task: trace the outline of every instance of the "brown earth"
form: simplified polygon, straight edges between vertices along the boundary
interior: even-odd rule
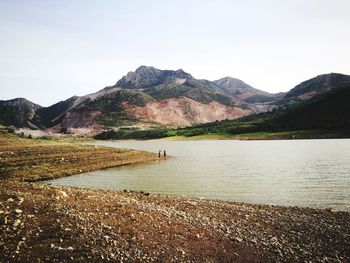
[[[184,197],[174,197],[145,193],[105,191],[52,186],[30,181],[70,175],[76,172],[92,170],[113,166],[157,159],[155,155],[149,153],[79,145],[66,143],[42,142],[19,139],[13,136],[0,134],[0,262],[350,262],[350,213],[293,207],[282,207],[197,199]]]
[[[218,120],[218,121],[228,119],[236,119],[251,114],[250,111],[235,107],[224,105],[217,102],[213,102],[206,104],[201,103],[185,97],[173,98],[149,103],[142,107],[133,106],[126,107],[125,111],[129,116],[146,121],[151,121],[167,125],[184,126],[189,126],[193,124],[212,122]]]

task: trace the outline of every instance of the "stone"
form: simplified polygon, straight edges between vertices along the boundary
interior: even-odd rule
[[[332,213],[337,213],[337,209],[335,208],[331,208],[330,211]]]
[[[15,220],[15,221],[13,225],[13,227],[17,228],[21,223],[21,221],[22,220],[19,219]]]
[[[19,197],[19,200],[18,205],[21,205],[23,203],[24,199],[23,197]]]
[[[274,243],[277,242],[277,237],[273,237],[269,240]]]
[[[238,242],[240,242],[240,244],[243,240],[243,239],[239,237],[235,237],[234,239]]]

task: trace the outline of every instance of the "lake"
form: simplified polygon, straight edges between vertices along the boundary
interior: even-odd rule
[[[264,204],[302,206],[320,208],[334,207],[340,210],[350,211],[350,139],[333,139],[331,140],[286,140],[264,141],[213,140],[173,141],[161,140],[139,141],[98,141],[93,144],[98,145],[121,148],[127,148],[157,152],[165,149],[171,158],[164,160],[91,172],[48,181],[48,183],[59,185],[119,190],[124,189],[174,195],[181,195]]]

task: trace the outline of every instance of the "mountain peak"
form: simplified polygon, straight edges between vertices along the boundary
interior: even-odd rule
[[[19,97],[17,98],[5,101],[2,101],[3,104],[14,106],[18,106],[32,108],[36,109],[41,108],[41,106],[30,101],[22,97]]]
[[[116,84],[115,86],[125,88],[146,88],[151,86],[155,86],[166,82],[170,79],[177,78],[192,78],[192,76],[181,69],[175,71],[173,70],[161,70],[151,66],[146,66],[142,65],[135,70],[135,72],[128,72],[126,76],[122,77]]]
[[[235,92],[243,93],[248,92],[258,92],[256,91],[263,92],[252,87],[246,83],[239,79],[227,76],[218,80],[214,81],[218,86],[228,91]]]
[[[152,66],[148,66],[142,65],[140,66],[136,69],[134,73],[141,74],[147,74],[160,72],[161,70],[158,69]],[[134,72],[130,72],[128,73],[132,73]]]
[[[181,68],[177,70],[176,71],[176,72],[185,74],[189,74],[187,73],[182,69]]]
[[[13,125],[17,127],[29,127],[36,128],[30,122],[34,117],[37,110],[42,107],[24,98],[17,98],[13,99],[4,101],[0,100],[0,113],[1,111],[0,123],[7,126]]]
[[[227,88],[251,88],[251,86],[242,81],[242,80],[228,76],[225,77],[215,81],[213,81],[219,85],[219,86]]]

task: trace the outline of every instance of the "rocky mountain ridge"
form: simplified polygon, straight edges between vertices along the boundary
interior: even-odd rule
[[[227,119],[237,119],[255,113],[265,112],[278,107],[284,107],[304,101],[347,85],[350,80],[350,76],[334,73],[321,75],[303,82],[286,93],[271,94],[254,88],[238,79],[227,77],[214,81],[199,79],[195,78],[181,69],[177,70],[161,70],[153,67],[141,66],[133,72],[129,72],[113,85],[94,93],[79,97],[75,96],[48,107],[41,107],[28,101],[20,100],[16,103],[9,101],[0,101],[1,113],[0,123],[20,127],[47,129],[57,132],[75,132],[80,129],[99,130],[109,128],[117,129],[124,128],[147,129],[151,127],[162,125],[174,127],[181,127]],[[20,116],[19,120],[15,120],[11,114]],[[19,110],[20,114],[14,114]]]

